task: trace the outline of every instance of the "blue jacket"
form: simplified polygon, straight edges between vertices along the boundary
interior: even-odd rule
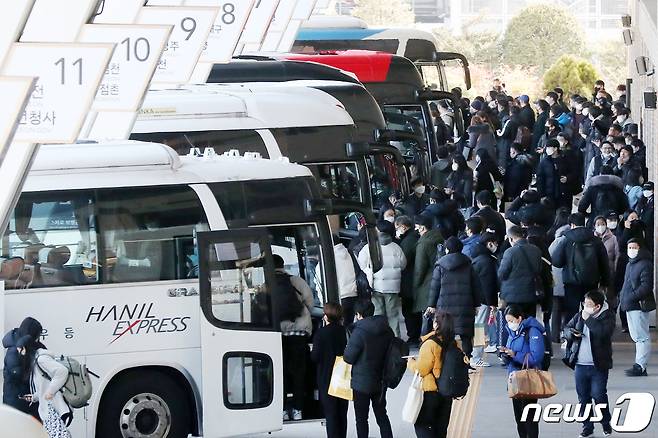
[[[545,331],[544,326],[533,317],[528,317],[522,321],[518,331],[512,332],[507,325],[505,327],[509,335],[506,347],[514,351],[515,355],[512,357],[505,355],[503,357],[507,364],[508,374],[514,371],[520,370],[523,366],[525,357],[529,354],[528,363],[529,368],[541,369],[545,348],[543,335]]]
[[[461,241],[463,245],[462,253],[472,259],[474,258],[474,252],[481,239],[481,234],[475,234],[469,237],[462,238]]]

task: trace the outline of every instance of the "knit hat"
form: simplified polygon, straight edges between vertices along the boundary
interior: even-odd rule
[[[449,254],[457,253],[461,252],[463,248],[463,244],[462,243],[457,237],[453,236],[452,236],[445,242],[445,246],[448,251]]]
[[[478,111],[480,111],[483,109],[484,105],[480,100],[475,100],[471,103],[471,107],[475,110]]]

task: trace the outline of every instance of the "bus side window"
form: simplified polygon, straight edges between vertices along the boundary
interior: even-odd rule
[[[9,225],[3,236],[1,249],[2,259],[0,274],[6,282],[5,287],[11,289],[64,286],[94,283],[98,281],[97,238],[94,220],[93,198],[89,192],[49,192],[23,193],[10,217]],[[21,269],[8,269],[15,268],[20,264]]]
[[[99,190],[99,226],[103,239],[104,249],[103,253],[105,282],[112,283],[154,281],[193,278],[198,276],[198,256],[194,240],[195,233],[207,228],[201,205],[194,191],[186,186],[171,187],[116,189]]]
[[[227,151],[235,149],[240,151],[241,155],[245,152],[255,152],[260,153],[263,158],[269,158],[269,154],[266,146],[261,136],[254,130],[246,129],[244,130],[210,131],[172,132],[144,133],[135,133],[130,136],[131,140],[136,140],[165,143],[176,151],[180,155],[187,155],[190,151],[191,147],[197,147],[203,153],[205,148],[213,148],[217,154],[222,154]]]

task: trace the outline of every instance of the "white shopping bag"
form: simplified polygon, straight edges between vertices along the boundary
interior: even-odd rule
[[[422,386],[422,379],[417,371],[412,380],[402,412],[402,420],[406,422],[414,424],[420,412],[424,398],[424,394]]]

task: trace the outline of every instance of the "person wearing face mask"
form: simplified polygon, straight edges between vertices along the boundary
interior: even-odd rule
[[[546,148],[549,141],[556,138],[561,131],[561,126],[557,120],[550,118],[546,121],[545,131],[539,141],[536,153],[540,155],[544,153]]]
[[[621,178],[612,174],[612,168],[604,165],[601,169],[601,174],[591,178],[578,204],[578,211],[586,216],[588,210],[591,211],[587,225],[593,227],[594,218],[598,216],[604,215],[611,211],[621,214],[629,208],[628,199],[624,191],[624,186]]]
[[[547,142],[545,150],[545,155],[542,157],[537,170],[537,190],[541,197],[547,197],[553,201],[554,205],[558,207],[562,206],[569,207],[573,200],[572,189],[573,181],[577,179],[577,174],[574,163],[569,163],[560,153],[558,140],[552,139]]]
[[[490,157],[496,157],[496,140],[490,124],[484,119],[478,115],[475,115],[471,120],[471,126],[468,127],[468,147],[477,155],[480,150],[483,150],[487,151]]]
[[[580,149],[573,147],[570,141],[570,136],[564,132],[560,132],[556,138],[559,144],[560,153],[568,163],[571,163],[573,170],[573,177],[570,186],[570,194],[575,195],[581,191],[583,183],[583,155]]]
[[[521,192],[531,184],[534,165],[530,156],[524,153],[524,149],[520,144],[514,143],[510,148],[510,160],[508,161],[504,176],[503,199],[506,202],[511,202],[515,199],[520,196]]]
[[[589,162],[585,179],[585,186],[587,186],[592,177],[596,176],[601,174],[601,167],[606,166],[613,168],[616,164],[616,157],[614,147],[610,142],[605,141],[601,143],[600,147],[598,148],[598,152]]]
[[[494,193],[494,181],[503,181],[503,177],[496,163],[490,155],[488,151],[483,148],[476,153],[476,166],[474,172],[474,190],[477,192],[484,190]]]
[[[456,200],[460,208],[466,208],[472,205],[473,189],[473,173],[462,154],[457,154],[453,155],[452,171],[448,177],[446,187],[443,191],[453,199]]]
[[[429,203],[429,197],[426,193],[426,188],[424,182],[419,178],[414,178],[411,182],[412,193],[405,199],[403,209],[408,216],[414,216],[421,213]]]
[[[413,275],[413,288],[414,298],[413,310],[415,321],[419,321],[423,324],[422,314],[426,309],[426,305],[429,297],[433,271],[436,260],[443,254],[438,254],[439,246],[444,243],[444,238],[439,229],[431,227],[433,222],[431,218],[425,215],[420,215],[415,218],[417,232],[420,236],[416,249],[414,260]],[[419,335],[428,329],[422,330],[419,326]],[[418,337],[414,340],[418,341]]]
[[[643,196],[638,205],[637,208],[639,218],[645,226],[646,234],[646,241],[650,243],[647,249],[653,254],[654,230],[654,183],[650,181],[642,186],[642,192]]]
[[[420,335],[421,320],[420,315],[415,313],[413,308],[414,298],[414,272],[416,248],[419,238],[419,234],[414,228],[414,222],[407,216],[400,216],[395,220],[396,236],[395,241],[401,248],[407,260],[407,264],[402,272],[400,291],[401,304],[408,338],[407,342],[410,346],[414,346],[418,344]]]
[[[532,135],[531,150],[536,150],[539,146],[540,140],[545,133],[545,127],[549,117],[550,105],[543,99],[541,99],[537,101],[536,100],[535,104],[537,112],[537,116],[534,124],[532,130]]]
[[[624,277],[624,281],[620,296],[620,309],[625,311],[628,322],[629,332],[636,346],[635,364],[629,369],[625,373],[630,377],[647,376],[647,365],[651,353],[650,322],[649,313],[657,308],[653,290],[653,260],[651,254],[644,247],[643,242],[638,239],[630,239],[627,244],[627,253],[629,260]]]
[[[640,165],[636,162],[634,158],[634,154],[632,146],[624,146],[621,150],[615,167],[614,172],[617,176],[621,177],[624,184],[629,184],[630,182],[629,174],[632,172],[639,172],[642,176],[642,170]]]
[[[486,347],[480,346],[474,348],[471,363],[472,367],[485,367],[491,365],[483,360],[483,353],[496,353],[498,344],[498,328],[496,322],[498,298],[497,258],[495,255],[498,250],[499,245],[495,235],[491,233],[483,233],[480,240],[473,250],[472,255],[472,264],[476,274],[480,280],[482,304],[478,309],[475,320],[475,324],[483,325],[488,335],[488,343]]]
[[[612,433],[611,417],[607,392],[607,387],[609,371],[613,366],[612,336],[615,328],[615,314],[610,310],[603,294],[598,291],[590,291],[585,296],[583,309],[568,322],[565,328],[565,336],[567,340],[567,351],[572,353],[565,358],[565,364],[575,370],[575,381],[580,409],[579,415],[583,414],[588,404],[604,404],[602,411],[603,418],[600,420],[604,435],[609,437]],[[594,436],[594,423],[590,420],[595,412],[591,409],[589,418],[582,423],[581,438]]]
[[[610,282],[606,290],[606,299],[612,309],[616,309],[618,305],[617,301],[617,296],[615,286],[615,272],[619,262],[620,254],[619,246],[616,235],[608,228],[606,218],[603,216],[599,216],[595,218],[594,224],[595,236],[599,237],[602,241],[606,250],[610,275]]]
[[[619,231],[616,233],[620,250],[620,256],[616,271],[615,289],[620,296],[623,285],[626,269],[629,259],[627,252],[628,242],[633,239],[640,241],[646,247],[645,232],[645,227],[636,211],[629,211],[624,213],[621,221],[618,227]],[[620,307],[620,315],[623,331],[626,332],[628,327],[625,313]]]
[[[316,331],[311,352],[311,359],[316,365],[316,375],[320,398],[325,416],[327,438],[347,438],[347,421],[348,401],[329,395],[328,390],[335,361],[337,356],[343,356],[347,341],[346,332],[342,322],[342,309],[340,305],[335,303],[326,303],[323,308],[324,312],[323,319],[323,326]]]
[[[486,232],[493,232],[497,239],[498,245],[502,244],[506,233],[506,223],[503,216],[491,206],[494,199],[490,191],[480,191],[475,195],[477,210],[472,216],[482,218]]]
[[[497,144],[498,164],[501,168],[505,167],[509,158],[509,151],[510,147],[514,142],[517,136],[518,131],[521,126],[519,117],[521,109],[516,106],[512,106],[509,110],[509,117],[504,118],[503,121],[502,128],[497,133],[499,138]]]
[[[505,346],[500,348],[500,357],[507,366],[508,375],[515,371],[522,369],[526,360],[529,368],[541,369],[545,351],[544,336],[544,326],[532,316],[527,316],[519,305],[508,305],[505,312],[507,340]],[[537,403],[537,399],[512,399],[514,414],[517,426],[517,431],[519,438],[539,438],[539,422],[532,421],[532,416],[528,416],[525,421],[521,421],[522,413],[527,405]]]
[[[623,131],[623,129],[630,124],[634,123],[634,122],[630,116],[630,109],[624,107],[618,110],[616,116],[616,123],[620,125]]]
[[[641,169],[644,180],[647,180],[647,168],[646,166],[647,162],[646,158],[647,154],[646,146],[642,140],[638,138],[636,138],[631,141],[631,146],[633,150],[633,159],[637,167]]]
[[[391,209],[389,209],[384,212],[383,217],[384,220],[390,223],[395,223],[395,210]]]

